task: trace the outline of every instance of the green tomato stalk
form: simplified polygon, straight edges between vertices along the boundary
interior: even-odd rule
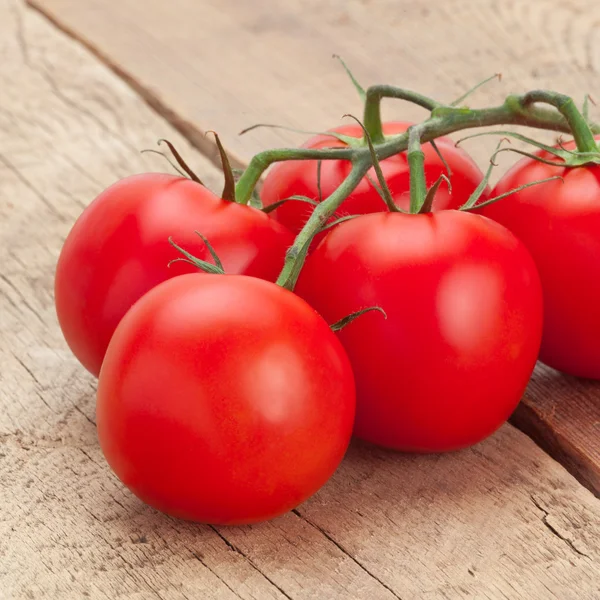
[[[317,235],[375,163],[407,150],[411,179],[410,213],[426,211],[427,191],[423,169],[424,160],[421,145],[457,131],[500,125],[518,125],[573,134],[580,154],[584,159],[577,164],[588,164],[599,160],[600,152],[593,136],[600,132],[600,125],[588,123],[570,97],[552,91],[536,90],[520,95],[509,95],[501,105],[489,108],[475,109],[444,104],[411,91],[385,85],[376,85],[366,90],[364,115],[365,143],[344,148],[322,149],[289,148],[268,150],[254,156],[238,181],[235,190],[235,198],[238,203],[248,204],[254,189],[264,171],[275,162],[291,160],[347,160],[352,162],[352,169],[340,186],[328,197],[318,204],[287,254],[283,268],[277,283],[289,289],[293,289],[313,238]],[[431,111],[429,117],[403,134],[387,137],[382,134],[380,107],[382,98],[395,98],[411,101]],[[538,103],[550,104],[552,109],[537,107]]]

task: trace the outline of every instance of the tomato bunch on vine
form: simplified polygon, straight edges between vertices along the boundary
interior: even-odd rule
[[[518,404],[538,359],[566,373],[600,379],[600,151],[596,137],[600,127],[589,120],[587,101],[581,112],[571,97],[539,89],[507,97],[501,105],[476,110],[465,105],[469,93],[448,104],[405,89],[380,84],[364,89],[351,77],[364,103],[363,117],[315,136],[300,148],[270,149],[255,155],[241,175],[234,173],[218,137],[226,185],[220,193],[210,192],[172,145],[165,142],[179,175],[148,173],[123,179],[101,193],[81,215],[66,240],[56,269],[56,308],[64,335],[75,356],[99,379],[97,413],[100,445],[115,474],[142,500],[170,514],[204,522],[234,524],[261,521],[289,511],[318,490],[336,470],[353,435],[386,448],[411,452],[445,452],[476,444],[500,428]],[[511,125],[569,133],[573,139],[550,147],[514,131],[486,131],[533,145],[533,152],[499,144],[485,173],[447,135],[474,128]],[[421,123],[382,122],[381,103],[385,97],[413,102],[430,112]],[[490,190],[489,183],[496,155],[509,149],[524,155]]]

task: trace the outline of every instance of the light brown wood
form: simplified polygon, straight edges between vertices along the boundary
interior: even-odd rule
[[[120,176],[163,165],[137,153],[163,135],[175,141],[212,186],[220,185],[220,174],[129,88],[87,52],[17,0],[0,1],[0,325],[0,599],[28,598],[97,599],[336,599],[395,600],[460,598],[594,600],[600,593],[600,502],[528,438],[509,425],[477,448],[445,456],[404,456],[356,444],[331,482],[298,510],[270,523],[244,528],[212,528],[173,520],[143,505],[111,475],[96,442],[94,407],[95,383],[68,352],[55,320],[52,293],[53,270],[60,246],[71,224],[98,191]]]
[[[353,111],[360,116],[360,101],[346,76],[331,54],[342,54],[363,84],[387,82],[405,86],[448,101],[495,72],[505,73],[502,83],[489,83],[472,97],[475,104],[500,103],[507,93],[545,86],[571,94],[582,102],[586,92],[600,100],[600,22],[595,18],[589,0],[523,0],[421,3],[404,0],[349,0],[286,2],[220,0],[155,2],[150,6],[136,0],[122,0],[107,9],[104,0],[29,0],[55,22],[94,50],[209,157],[215,154],[201,132],[214,127],[241,164],[263,148],[298,144],[304,136],[283,131],[261,130],[238,138],[237,133],[249,124],[267,121],[319,131],[338,123],[342,114]],[[600,495],[600,437],[594,423],[600,422],[600,384],[586,384],[585,394],[542,369],[534,381],[513,421],[568,467],[589,488]],[[479,164],[485,167],[497,140],[488,138],[465,142]],[[425,115],[419,107],[389,101],[384,114],[394,118],[419,119]],[[500,156],[498,174],[516,159],[507,154]],[[536,132],[539,139],[552,140],[555,134]],[[546,406],[553,405],[551,419]]]
[[[514,424],[535,439],[537,443],[571,471],[581,482],[598,496],[600,491],[600,387],[597,382],[569,377],[543,365],[538,365],[524,399],[511,419]]]
[[[190,159],[209,186],[221,186],[221,175],[103,65],[18,1],[0,0],[0,17],[2,106],[0,112],[0,334],[0,564],[0,598],[214,598],[286,598],[277,583],[279,566],[268,564],[252,550],[247,558],[216,530],[173,521],[141,505],[111,474],[96,443],[94,407],[95,382],[74,360],[63,341],[55,319],[52,294],[53,271],[60,246],[73,221],[96,194],[121,176],[150,169],[163,169],[162,160],[138,153],[141,148],[153,147],[157,137],[169,137]],[[331,597],[347,597],[346,590],[361,589],[372,598],[394,598],[386,589],[318,531],[293,514],[273,529],[283,533],[270,536],[278,547],[269,555],[287,557],[286,565],[301,572],[309,564],[313,581],[298,583],[291,576],[285,587],[297,596],[301,587],[331,589]]]
[[[238,131],[254,123],[269,122],[318,131],[338,124],[345,113],[353,112],[360,117],[361,104],[348,78],[332,55],[336,52],[348,62],[361,84],[390,83],[414,89],[448,102],[494,73],[503,73],[503,83],[489,83],[471,98],[475,105],[502,101],[508,93],[541,87],[556,88],[582,101],[586,92],[600,99],[600,28],[588,0],[508,0],[500,3],[495,0],[424,2],[408,0],[305,0],[292,2],[267,0],[178,0],[148,3],[135,0],[119,0],[108,8],[104,0],[28,0],[90,47],[158,105],[164,106],[173,120],[183,119],[189,129],[218,129],[231,151],[243,162],[262,148],[297,144],[304,136],[282,131],[257,131],[238,138]],[[416,119],[426,116],[422,108],[391,100],[385,106],[385,117]],[[475,140],[468,144],[480,164],[486,165],[497,140]],[[503,165],[513,159],[504,156]]]

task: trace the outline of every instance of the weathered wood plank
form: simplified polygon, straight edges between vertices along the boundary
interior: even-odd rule
[[[415,89],[448,102],[493,73],[504,73],[504,83],[484,86],[472,100],[476,103],[500,102],[512,90],[555,87],[582,100],[585,92],[600,97],[600,32],[589,14],[589,0],[508,0],[500,5],[493,0],[452,0],[427,6],[407,0],[307,0],[287,2],[220,0],[180,0],[148,6],[135,0],[122,0],[107,10],[104,0],[27,0],[98,53],[119,72],[126,75],[148,98],[167,108],[170,117],[184,119],[189,130],[218,129],[232,152],[245,162],[260,148],[294,144],[303,138],[289,132],[264,130],[239,138],[238,131],[252,123],[273,122],[317,131],[337,124],[343,114],[352,111],[360,115],[360,103],[342,68],[331,57],[334,52],[346,58],[361,83],[393,83]],[[422,109],[408,104],[390,101],[386,106],[387,117],[415,119],[425,116]],[[469,142],[477,160],[486,165],[495,143],[492,139]]]
[[[117,177],[148,168],[148,161],[136,152],[164,134],[188,152],[212,185],[221,177],[118,79],[82,49],[16,0],[0,0],[0,87],[3,91],[0,117],[0,481],[0,598],[257,599],[331,599],[512,598],[593,600],[600,592],[600,502],[525,436],[508,425],[488,441],[471,450],[444,456],[404,456],[355,444],[335,478],[312,500],[272,523],[242,528],[210,528],[172,520],[139,503],[111,474],[97,446],[94,421],[94,382],[68,353],[55,321],[52,296],[53,267],[62,241],[74,218],[98,191]]]
[[[510,91],[541,87],[556,88],[583,100],[585,92],[600,98],[600,29],[590,16],[588,0],[477,1],[450,0],[432,7],[406,1],[335,0],[327,3],[310,0],[273,4],[267,1],[241,2],[234,0],[180,0],[148,6],[135,0],[123,0],[106,10],[104,0],[29,0],[33,4],[91,48],[129,81],[194,143],[210,154],[201,131],[216,128],[241,163],[262,148],[299,143],[301,136],[287,132],[262,130],[240,138],[235,134],[250,123],[269,121],[316,130],[332,126],[348,110],[361,111],[354,91],[340,67],[328,58],[335,52],[345,56],[363,83],[389,82],[403,84],[442,99],[455,97],[493,72],[505,72],[504,84],[489,84],[474,96],[477,103],[499,102]],[[513,420],[596,493],[600,495],[600,438],[596,424],[600,421],[600,384],[585,384],[585,394],[570,380],[550,375],[540,369]],[[485,165],[496,142],[492,138],[467,142],[479,164]],[[415,119],[423,115],[421,108],[397,103],[385,106],[389,117]],[[504,154],[499,172],[514,159]]]
[[[524,399],[511,419],[514,424],[526,433],[577,477],[581,482],[598,496],[600,495],[600,386],[597,382],[565,376],[544,365],[538,365]]]
[[[285,582],[286,592],[277,583],[281,569],[233,549],[224,531],[173,521],[145,507],[123,489],[106,466],[96,441],[94,400],[95,382],[72,358],[61,337],[54,313],[52,287],[54,266],[64,236],[84,206],[105,186],[129,173],[165,167],[161,161],[138,152],[163,135],[173,140],[190,158],[208,184],[219,187],[222,176],[102,64],[18,1],[0,0],[0,90],[0,307],[0,598],[215,598],[274,599],[313,594],[319,585],[333,598],[347,598],[350,590],[359,589],[372,598],[393,599],[393,595],[322,534],[295,515],[282,522],[277,551],[292,571],[311,567],[311,580]]]

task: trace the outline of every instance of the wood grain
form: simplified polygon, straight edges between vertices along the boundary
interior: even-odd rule
[[[86,51],[16,0],[0,0],[0,240],[0,599],[172,599],[405,600],[453,598],[594,600],[600,593],[600,502],[521,432],[508,425],[475,449],[443,456],[404,456],[356,444],[331,482],[298,510],[270,523],[245,528],[212,528],[173,520],[143,505],[118,482],[105,464],[96,441],[94,405],[95,382],[74,360],[63,343],[54,315],[52,291],[53,270],[60,246],[74,219],[99,190],[122,175],[160,166],[137,152],[164,135],[179,145],[211,185],[220,185],[220,174],[129,88]]]
[[[238,131],[254,123],[275,122],[293,127],[320,131],[339,123],[343,114],[353,112],[359,116],[362,108],[354,89],[332,54],[342,55],[364,85],[386,82],[416,89],[443,101],[450,101],[493,73],[504,73],[503,83],[491,83],[472,96],[474,105],[501,102],[508,93],[541,87],[556,88],[582,101],[586,92],[600,99],[600,19],[591,14],[589,0],[509,0],[499,3],[494,0],[449,0],[433,4],[403,0],[308,0],[289,2],[220,0],[153,2],[151,7],[137,0],[121,0],[107,8],[104,0],[29,0],[32,4],[89,46],[122,75],[126,76],[149,100],[166,109],[166,116],[176,123],[183,120],[189,130],[218,129],[231,152],[243,162],[260,149],[298,143],[304,137],[289,132],[262,130],[238,138]],[[421,108],[391,100],[385,106],[386,118],[418,119],[426,115]],[[496,140],[474,140],[468,144],[479,163],[486,166]],[[512,158],[499,157],[505,166]]]
[[[141,505],[113,477],[103,459],[96,440],[94,400],[95,382],[77,363],[66,348],[55,319],[52,292],[53,272],[60,245],[76,217],[97,193],[121,176],[150,169],[163,169],[163,163],[138,152],[165,135],[187,154],[208,185],[219,186],[222,178],[214,167],[197,153],[122,82],[87,53],[17,1],[0,0],[0,87],[3,91],[0,118],[0,430],[0,598],[207,598],[281,599],[303,586],[312,594],[318,585],[332,590],[331,597],[348,597],[344,590],[361,589],[370,597],[388,599],[394,596],[322,534],[294,514],[289,517],[275,554],[288,557],[287,567],[301,571],[310,564],[312,580],[286,583],[287,592],[279,589],[277,570],[238,550],[217,530],[170,520]],[[296,546],[299,538],[306,540],[304,547]]]
[[[329,57],[335,52],[345,57],[363,84],[386,82],[404,85],[447,101],[496,71],[504,73],[503,83],[490,83],[473,97],[476,104],[500,102],[507,93],[540,87],[556,88],[582,101],[586,92],[600,99],[600,19],[591,14],[589,0],[509,0],[505,2],[452,0],[434,5],[400,0],[345,0],[286,2],[219,0],[178,0],[168,3],[153,2],[151,10],[137,0],[122,0],[107,9],[103,0],[29,0],[35,6],[106,61],[211,159],[216,155],[202,134],[207,128],[217,129],[240,165],[263,148],[298,144],[303,137],[286,131],[262,130],[238,137],[237,132],[251,123],[274,122],[318,131],[338,123],[341,115],[350,111],[361,114],[356,94],[339,65]],[[585,384],[586,394],[579,393],[568,378],[563,380],[541,369],[513,420],[594,492],[600,494],[600,439],[596,423],[600,422],[600,384]],[[497,141],[491,138],[470,141],[466,145],[483,168]],[[418,119],[425,115],[421,108],[399,103],[388,103],[385,113],[388,117]],[[514,159],[507,153],[499,157],[499,175]],[[556,136],[537,132],[538,137],[549,141]]]
[[[598,496],[600,492],[600,388],[598,382],[566,376],[544,365],[538,365],[523,400],[511,420],[518,427],[533,438],[539,445],[553,456],[578,478],[581,482]]]

